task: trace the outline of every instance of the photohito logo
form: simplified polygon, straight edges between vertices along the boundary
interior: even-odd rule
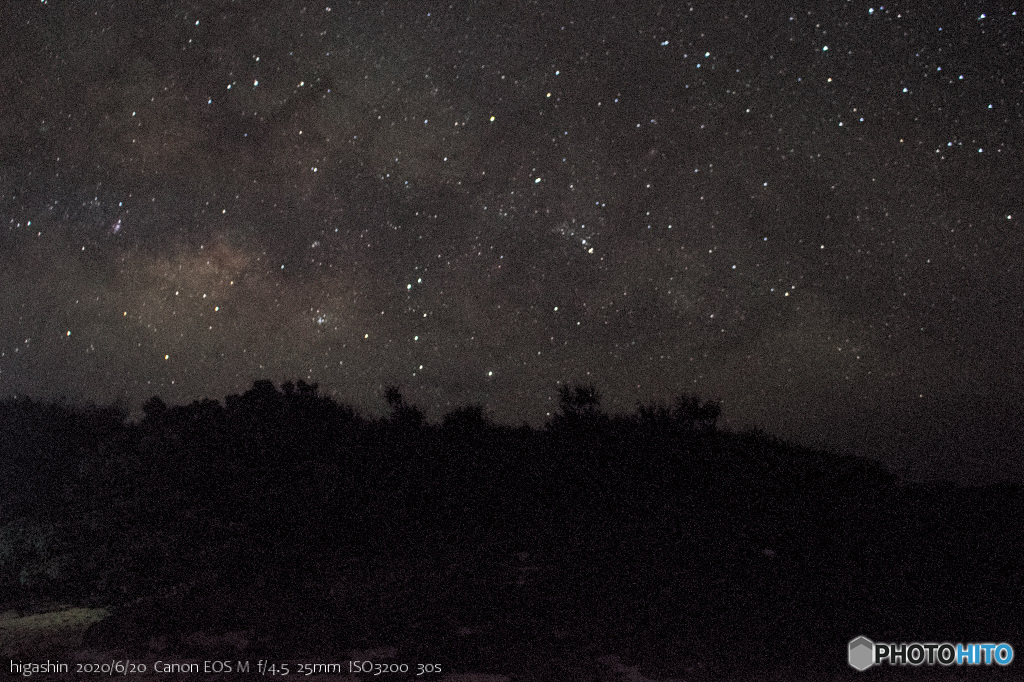
[[[969,644],[933,643],[876,643],[864,636],[858,636],[848,643],[848,661],[850,666],[860,671],[887,661],[890,665],[933,665],[937,663],[944,666],[955,665],[996,665],[1005,666],[1012,662],[1014,655],[1013,647],[1006,643],[973,643]]]

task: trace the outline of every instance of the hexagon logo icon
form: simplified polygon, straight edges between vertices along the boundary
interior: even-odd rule
[[[859,671],[863,671],[870,667],[874,664],[874,642],[863,636],[859,636],[849,642],[848,649],[848,659],[849,665]]]

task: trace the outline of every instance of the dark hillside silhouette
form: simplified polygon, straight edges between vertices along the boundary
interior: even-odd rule
[[[372,420],[320,393],[316,384],[258,381],[243,394],[171,407],[155,396],[144,404],[142,420],[131,424],[123,411],[20,400],[0,404],[0,455],[5,473],[0,509],[0,596],[6,608],[29,610],[53,603],[110,607],[113,615],[90,628],[84,646],[145,657],[156,637],[182,656],[223,654],[193,636],[243,632],[252,656],[330,655],[385,642],[407,647],[407,656],[443,657],[448,670],[511,670],[528,650],[568,660],[595,645],[659,663],[666,676],[691,677],[695,660],[705,678],[736,679],[755,672],[821,679],[846,673],[845,642],[862,633],[882,641],[1010,641],[1024,631],[1024,501],[1020,486],[907,485],[875,461],[803,448],[755,431],[732,433],[718,428],[721,405],[684,394],[672,405],[641,405],[633,415],[605,414],[595,386],[559,385],[559,410],[541,430],[495,424],[480,404],[457,408],[434,425],[393,386],[383,394],[391,414]],[[809,660],[757,658],[781,647],[800,652]]]

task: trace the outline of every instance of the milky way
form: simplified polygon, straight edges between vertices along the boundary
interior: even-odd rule
[[[245,390],[256,378],[305,379],[372,414],[383,409],[382,387],[395,384],[434,419],[455,406],[479,401],[497,421],[541,423],[554,408],[557,380],[594,382],[611,411],[688,392],[722,400],[727,424],[874,455],[922,469],[928,460],[979,469],[1023,445],[1015,419],[1024,332],[1020,182],[1024,69],[1021,16],[1007,5],[814,3],[788,10],[759,3],[375,3],[203,2],[71,3],[48,0],[11,7],[0,34],[9,63],[0,79],[0,219],[0,393],[137,405],[155,393],[175,403]]]

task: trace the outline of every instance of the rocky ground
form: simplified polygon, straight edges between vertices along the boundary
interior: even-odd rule
[[[175,674],[154,672],[155,663],[199,663],[199,671],[187,679],[236,679],[257,674],[258,661],[288,665],[290,674],[308,679],[433,680],[469,682],[556,681],[641,682],[727,680],[835,680],[864,678],[845,665],[844,641],[828,652],[772,652],[760,638],[738,656],[725,655],[721,646],[741,646],[742,637],[729,637],[729,626],[717,623],[712,612],[700,618],[685,614],[688,604],[698,604],[701,586],[680,580],[653,591],[643,581],[643,567],[622,557],[617,576],[605,566],[566,563],[556,548],[538,545],[528,548],[491,545],[457,556],[425,558],[352,558],[328,570],[313,571],[289,587],[265,576],[255,577],[248,589],[220,595],[199,584],[183,585],[175,592],[104,610],[40,605],[40,613],[8,612],[0,620],[0,638],[5,656],[16,662],[56,660],[73,664],[132,660],[147,665],[147,674],[133,674],[136,679],[175,679]],[[886,671],[886,676],[922,679],[964,680],[961,670]],[[204,661],[249,661],[250,674],[201,672]],[[350,672],[349,661],[371,662],[375,665]],[[1012,670],[980,671],[1009,680]],[[389,672],[404,662],[410,672]],[[762,552],[765,562],[778,559]]]

